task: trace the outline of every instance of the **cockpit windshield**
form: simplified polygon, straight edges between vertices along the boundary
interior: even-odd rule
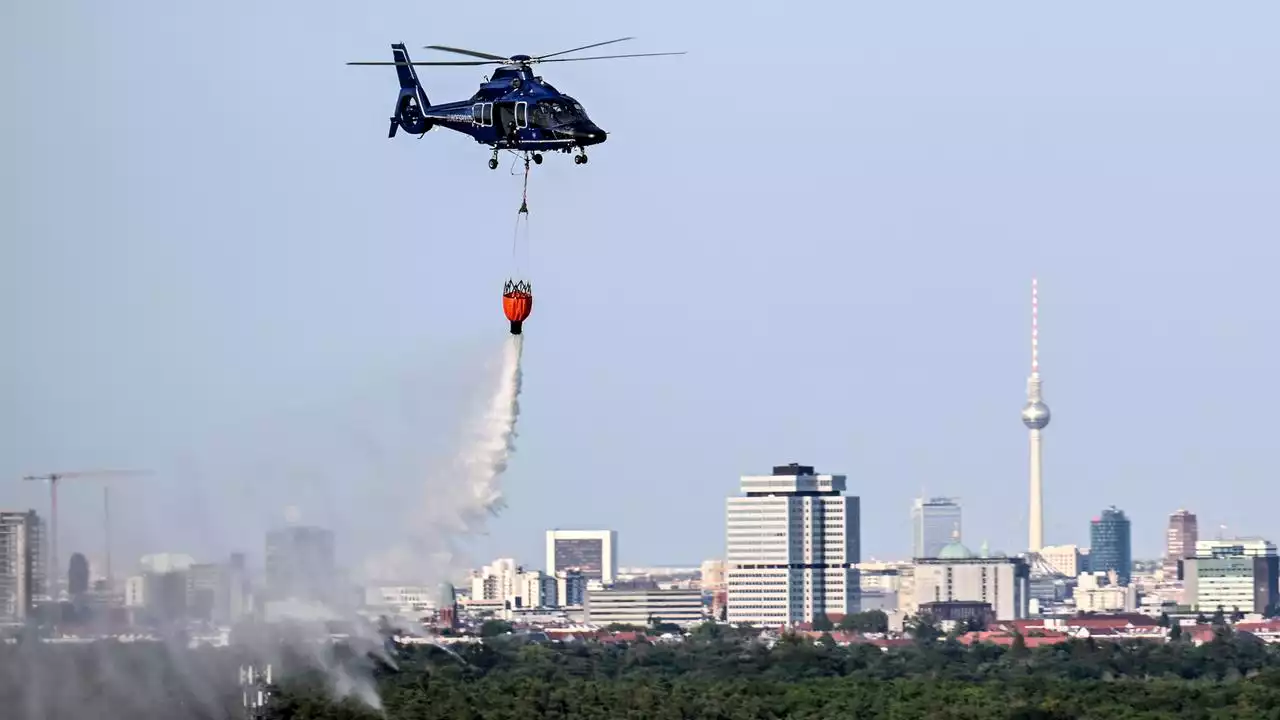
[[[533,126],[547,128],[558,127],[578,122],[585,118],[582,108],[576,101],[554,100],[548,100],[537,103],[533,111]]]

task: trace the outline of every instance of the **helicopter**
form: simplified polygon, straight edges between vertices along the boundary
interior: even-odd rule
[[[503,150],[520,153],[537,164],[543,161],[542,153],[557,151],[572,154],[576,149],[575,164],[587,164],[586,148],[605,142],[608,134],[591,120],[579,101],[561,92],[532,71],[532,66],[545,62],[560,62],[671,55],[682,55],[686,52],[650,53],[564,58],[558,56],[633,39],[626,37],[539,56],[515,55],[508,57],[452,47],[432,45],[423,48],[480,58],[467,61],[411,61],[404,43],[392,43],[393,61],[348,62],[347,65],[395,65],[400,87],[390,124],[388,138],[394,138],[398,128],[421,137],[436,126],[463,133],[492,148],[489,169],[497,169],[499,152]],[[469,100],[432,105],[419,81],[414,66],[476,66],[499,65]]]

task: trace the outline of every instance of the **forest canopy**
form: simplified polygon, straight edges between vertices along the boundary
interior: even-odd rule
[[[402,646],[384,660],[368,648],[330,646],[325,657],[303,652],[285,653],[265,717],[322,720],[389,718],[402,720],[570,718],[649,718],[742,720],[760,718],[1038,718],[1280,718],[1280,648],[1225,630],[1209,643],[1075,639],[1031,649],[1016,640],[1009,648],[986,644],[967,646],[948,638],[921,640],[887,652],[872,644],[837,645],[829,634],[815,640],[786,635],[772,647],[736,636],[732,629],[708,624],[682,642],[538,644],[518,635],[494,636],[481,643],[456,645],[454,654],[430,645]],[[84,717],[87,710],[105,719],[163,716],[175,720],[245,717],[237,675],[239,664],[253,660],[234,648],[187,649],[161,644],[96,643],[88,645],[0,645],[0,707],[20,709],[14,720]],[[362,676],[381,698],[382,712],[336,690]]]

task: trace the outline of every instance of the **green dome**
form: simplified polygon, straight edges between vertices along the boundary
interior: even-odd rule
[[[970,559],[974,557],[972,552],[966,547],[958,541],[954,541],[942,547],[938,554],[938,559],[947,560],[959,560]]]

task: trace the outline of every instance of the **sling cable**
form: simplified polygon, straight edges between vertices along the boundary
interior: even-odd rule
[[[522,248],[527,252],[529,227],[527,197],[527,192],[530,169],[530,158],[526,155],[524,163],[524,182],[521,207],[518,209],[512,248],[513,260],[513,274],[504,284],[503,303],[504,313],[510,324],[510,334],[521,335],[523,322],[530,316],[533,305],[531,285],[527,280],[521,278],[521,268],[519,253]]]

